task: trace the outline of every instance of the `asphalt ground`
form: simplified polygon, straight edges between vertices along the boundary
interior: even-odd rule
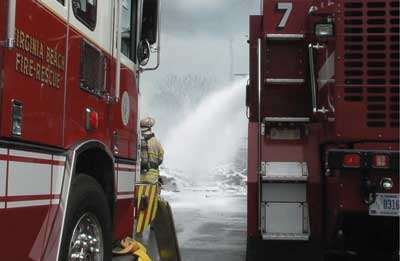
[[[198,190],[200,191],[185,191],[165,195],[172,207],[182,260],[183,261],[245,261],[246,233],[246,200],[245,196],[227,195],[220,193]],[[155,239],[151,232],[147,232],[143,237],[143,242],[147,247],[153,261],[158,261]],[[133,256],[115,257],[113,261],[129,261],[134,260]]]

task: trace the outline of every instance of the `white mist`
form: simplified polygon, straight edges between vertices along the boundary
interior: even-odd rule
[[[184,175],[194,183],[200,183],[203,181],[209,181],[212,176],[212,170],[219,165],[232,162],[235,154],[238,150],[239,146],[243,144],[243,138],[246,135],[247,125],[245,101],[245,93],[246,79],[241,79],[226,87],[221,89],[205,98],[193,112],[188,114],[187,118],[175,124],[170,130],[164,141],[165,155],[165,163],[162,165],[169,169],[176,169],[182,171]]]

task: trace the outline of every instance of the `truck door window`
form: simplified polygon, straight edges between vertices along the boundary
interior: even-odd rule
[[[65,0],[57,0],[57,2],[58,2],[64,6],[65,4]]]
[[[83,40],[81,46],[81,52],[80,75],[80,88],[93,94],[99,96],[103,96],[105,93],[105,77],[106,61],[104,56],[101,51],[85,40]]]
[[[89,28],[92,32],[95,28],[97,19],[97,0],[72,0],[72,4],[73,12],[76,18]],[[60,0],[63,1],[65,0]]]
[[[137,14],[137,0],[122,0],[122,19],[121,25],[122,29],[121,40],[121,52],[131,60],[135,62],[136,52],[136,36]]]

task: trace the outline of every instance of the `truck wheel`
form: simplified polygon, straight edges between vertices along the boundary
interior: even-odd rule
[[[63,234],[62,242],[60,252],[60,260],[96,260],[100,261],[105,260],[111,260],[112,248],[112,228],[111,217],[109,207],[103,190],[97,181],[93,178],[83,174],[79,174],[73,181],[71,187]]]

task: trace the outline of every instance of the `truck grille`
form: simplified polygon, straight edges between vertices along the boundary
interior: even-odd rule
[[[381,1],[352,1],[344,0],[344,24],[343,28],[344,42],[344,102],[359,103],[364,104],[366,114],[363,120],[368,128],[399,128],[399,1],[379,0]]]

